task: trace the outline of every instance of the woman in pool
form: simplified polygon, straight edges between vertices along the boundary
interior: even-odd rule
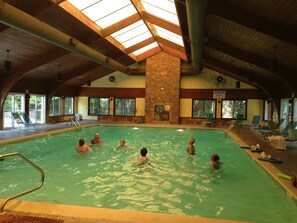
[[[79,141],[79,145],[75,148],[77,152],[81,154],[85,154],[89,151],[91,151],[91,149],[86,143],[85,145],[85,140],[84,138],[80,138]]]
[[[211,167],[214,168],[219,168],[222,163],[220,162],[220,158],[217,153],[213,153],[210,158],[211,162]]]
[[[92,145],[98,145],[102,144],[102,141],[99,136],[99,133],[97,133],[93,136],[95,137],[91,140]]]
[[[188,146],[187,150],[190,155],[196,154],[195,153],[195,149],[194,142],[195,144],[195,140],[193,137],[189,139],[188,142]]]

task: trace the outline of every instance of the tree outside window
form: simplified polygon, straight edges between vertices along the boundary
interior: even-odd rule
[[[193,115],[191,115],[195,118],[206,118],[206,114],[208,113],[212,113],[214,118],[215,116],[215,109],[216,101],[214,100],[202,100],[194,99],[192,105]]]
[[[49,116],[57,116],[61,114],[60,112],[61,110],[61,98],[59,97],[52,97],[51,101],[50,106]]]
[[[89,115],[109,115],[109,98],[89,98]]]
[[[115,115],[118,116],[135,116],[136,100],[134,99],[124,99],[116,98],[115,101]]]
[[[193,107],[192,105],[193,113],[193,118],[206,118],[206,114],[208,113],[212,113],[215,118],[215,113],[216,101],[214,100],[205,100],[193,99]]]
[[[64,115],[73,115],[74,111],[73,110],[74,105],[73,104],[74,100],[73,97],[65,97],[64,100]]]
[[[244,114],[244,119],[246,119],[246,100],[222,100],[222,118],[225,118],[236,119],[238,113],[239,114]]]

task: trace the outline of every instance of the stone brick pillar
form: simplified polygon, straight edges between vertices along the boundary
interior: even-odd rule
[[[145,109],[145,123],[175,124],[179,124],[180,106],[180,59],[169,54],[162,52],[147,59],[146,62],[146,86]]]

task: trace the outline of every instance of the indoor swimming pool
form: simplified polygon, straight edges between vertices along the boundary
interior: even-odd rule
[[[0,154],[19,152],[39,166],[45,171],[45,183],[41,189],[19,198],[21,200],[41,202],[116,209],[124,209],[149,212],[196,216],[229,220],[260,222],[268,222],[273,219],[277,222],[295,222],[297,218],[297,212],[296,203],[278,183],[230,137],[225,137],[225,132],[220,130],[206,129],[189,129],[99,125],[75,131],[54,134],[50,134],[37,138],[0,146]],[[4,198],[33,187],[39,183],[40,175],[35,169],[21,161],[18,157],[6,157],[0,163],[0,198]],[[104,142],[99,146],[91,146],[92,150],[86,155],[82,156],[75,151],[79,138],[84,137],[88,143],[97,131]],[[141,147],[147,147],[150,165],[136,165]],[[210,157],[213,152],[217,152],[223,163],[220,169],[214,170],[210,167]],[[196,154],[191,156],[187,154],[187,144],[190,137],[195,137]],[[121,139],[126,139],[126,148],[118,147]]]

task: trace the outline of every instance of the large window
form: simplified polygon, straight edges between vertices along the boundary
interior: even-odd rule
[[[273,113],[273,103],[274,102],[265,100],[264,103],[264,121],[268,121],[272,119],[271,118]]]
[[[244,116],[243,120],[244,119],[246,119],[246,109],[247,111],[246,104],[246,100],[222,100],[222,118],[236,119],[238,113],[239,114],[243,114]]]
[[[73,115],[74,111],[73,110],[74,105],[73,104],[74,100],[73,97],[65,97],[64,100],[64,115]]]
[[[39,95],[30,95],[29,106],[29,117],[33,123],[45,123],[45,96]]]
[[[8,95],[7,95],[6,99],[5,99],[3,112],[4,122],[4,127],[11,127],[14,123],[13,124],[13,120],[11,117],[11,112],[17,112],[24,111],[25,107],[25,103],[24,94],[16,94],[12,93]]]
[[[52,97],[51,101],[50,106],[49,116],[57,116],[61,114],[60,112],[61,110],[61,98],[59,97]]]
[[[109,98],[89,98],[89,115],[109,115]]]
[[[115,101],[115,115],[120,116],[135,116],[136,100],[134,99],[124,99],[116,98]]]
[[[208,113],[212,113],[214,118],[215,116],[215,109],[216,101],[214,100],[200,100],[194,99],[192,104],[193,117],[196,118],[206,118],[206,114]]]

